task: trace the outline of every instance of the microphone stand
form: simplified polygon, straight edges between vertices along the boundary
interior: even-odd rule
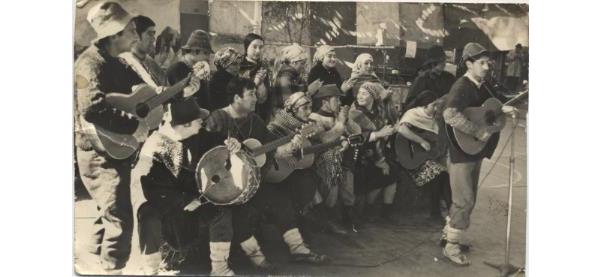
[[[508,211],[506,231],[505,252],[505,257],[504,264],[495,264],[490,262],[484,261],[484,264],[496,269],[500,272],[500,277],[507,277],[513,274],[520,272],[524,272],[524,268],[520,268],[513,265],[509,263],[510,249],[511,219],[512,215],[512,201],[513,187],[515,164],[515,134],[517,123],[516,111],[511,114],[511,118],[512,116],[513,132],[510,136],[511,143],[511,147],[509,161],[509,172],[508,207]]]

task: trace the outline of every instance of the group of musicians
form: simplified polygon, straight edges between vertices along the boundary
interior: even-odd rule
[[[238,244],[255,267],[267,271],[274,269],[254,236],[263,217],[269,218],[280,231],[293,261],[320,264],[330,261],[326,255],[317,253],[304,241],[308,234],[302,223],[308,218],[314,218],[335,234],[357,231],[366,222],[378,220],[391,221],[396,188],[402,174],[407,174],[418,185],[432,183],[432,215],[441,218],[440,199],[449,207],[441,239],[444,255],[457,265],[469,265],[464,237],[475,202],[481,161],[493,154],[502,126],[482,127],[470,121],[463,113],[464,109],[481,105],[487,98],[500,96],[490,91],[484,80],[489,70],[489,53],[477,42],[465,45],[462,57],[468,72],[458,78],[444,71],[445,55],[440,47],[431,47],[423,71],[416,79],[402,114],[392,108],[393,93],[374,72],[374,60],[370,54],[360,54],[353,65],[351,76],[345,80],[336,69],[336,49],[327,45],[320,46],[313,57],[314,64],[308,75],[304,71],[308,57],[304,49],[296,44],[284,47],[273,71],[261,58],[264,39],[256,34],[248,34],[244,40],[245,53],[241,54],[232,48],[220,49],[214,54],[207,31],[193,31],[182,50],[179,60],[164,70],[150,55],[155,42],[155,22],[143,15],[134,17],[117,3],[105,1],[90,9],[87,19],[98,35],[75,62],[76,110],[76,156],[82,182],[98,206],[98,215],[89,251],[99,257],[106,273],[119,274],[126,265],[133,245],[141,251],[144,274],[157,274],[161,261],[160,247],[165,239],[175,248],[183,248],[192,236],[207,232],[200,226],[208,226],[211,267],[212,275],[234,275],[228,263],[231,242]],[[289,135],[291,140],[267,154],[267,162],[263,168],[269,168],[279,159],[297,157],[307,139],[313,144],[332,144],[318,154],[312,167],[296,170],[279,183],[262,181],[254,196],[243,204],[222,206],[200,202],[196,166],[206,152],[219,145],[225,145],[232,155],[245,150],[243,142],[251,137],[265,144]],[[184,89],[164,105],[163,123],[155,130],[143,129],[136,117],[111,107],[105,100],[107,93],[129,94],[140,84],[148,85],[159,93],[183,79],[186,83]],[[140,137],[149,134],[136,154],[126,159],[116,159],[105,153],[95,137],[80,131],[82,119],[112,132]],[[403,136],[426,150],[442,146],[444,154],[426,161],[414,170],[403,169],[397,162],[392,141],[394,136]],[[445,124],[481,139],[492,141],[480,155],[467,155],[448,141]],[[336,222],[334,209],[339,199],[343,207],[342,222]],[[315,132],[309,137],[297,131],[308,125],[315,126]],[[207,64],[212,53],[217,71],[209,74]],[[437,137],[435,144],[420,135],[429,132]],[[384,199],[382,209],[375,205],[380,196]],[[359,143],[351,143],[350,137],[356,138]]]

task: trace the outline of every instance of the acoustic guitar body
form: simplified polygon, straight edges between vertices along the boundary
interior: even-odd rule
[[[438,149],[437,134],[427,131],[423,131],[418,134],[429,143],[431,147],[430,151],[427,151],[417,143],[406,138],[400,134],[396,134],[394,147],[396,152],[396,159],[403,168],[411,170],[417,169],[420,166],[426,161],[437,158],[440,154]]]
[[[255,149],[263,145],[262,144],[262,143],[256,139],[250,138],[245,140],[244,139],[243,143],[247,148],[251,149]],[[263,167],[266,162],[266,154],[260,154],[262,155],[257,155],[252,158],[257,167]]]
[[[287,158],[274,159],[276,160],[267,171],[264,175],[264,181],[271,183],[279,183],[286,179],[294,170],[299,169],[304,169],[310,167],[314,162],[315,154],[308,154],[304,156],[300,156],[302,152],[298,151],[292,156]],[[306,148],[312,145],[308,140],[304,140],[302,148]]]
[[[504,121],[505,119],[502,112],[502,108],[503,104],[496,98],[489,98],[479,107],[474,107],[468,108],[463,111],[464,115],[471,121],[480,126],[491,126],[495,123]],[[450,140],[451,142],[455,142],[458,147],[465,153],[471,155],[478,155],[486,146],[489,141],[483,141],[478,139],[474,136],[465,133],[455,128],[448,128],[452,130],[448,135],[454,135],[454,140]]]
[[[142,116],[138,115],[138,104],[143,103],[149,99],[157,95],[157,94],[153,88],[147,85],[138,86],[130,95],[115,93],[107,94],[105,101],[112,107],[118,110],[121,110],[134,115],[140,121],[144,121],[150,130],[157,128],[161,123],[164,111],[163,106],[159,105],[153,109],[148,111],[147,115]]]

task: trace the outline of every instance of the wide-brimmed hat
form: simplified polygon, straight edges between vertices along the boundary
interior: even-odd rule
[[[468,42],[465,46],[463,50],[462,57],[462,63],[466,62],[468,59],[477,57],[482,55],[486,55],[489,53],[485,47],[484,47],[480,44],[472,42]]]
[[[337,97],[341,97],[344,95],[338,87],[334,84],[327,84],[329,85],[324,85],[319,88],[316,93],[313,97],[314,99],[318,99],[325,98],[333,96]]]
[[[182,48],[182,49],[193,50],[207,50],[211,53],[214,53],[211,46],[210,41],[210,37],[208,33],[206,31],[198,29],[198,30],[193,31],[190,35],[186,43]]]
[[[427,66],[433,63],[444,62],[445,62],[446,56],[444,51],[442,47],[436,45],[428,49],[425,62],[424,62],[423,66]]]
[[[208,110],[200,108],[194,98],[189,98],[173,102],[170,106],[170,110],[172,118],[171,125],[179,125],[191,122],[197,119],[205,119],[211,114]]]
[[[114,35],[124,30],[131,20],[134,17],[126,11],[120,4],[113,2],[104,2],[96,5],[89,10],[86,18],[94,30],[97,34],[96,40],[97,40]]]

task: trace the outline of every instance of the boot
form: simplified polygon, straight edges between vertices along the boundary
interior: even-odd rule
[[[292,258],[296,262],[304,262],[314,264],[321,264],[329,262],[329,258],[325,255],[321,255],[316,253],[312,251],[305,245],[303,240],[297,228],[293,228],[284,233],[283,238],[289,248]]]
[[[236,274],[229,268],[228,261],[230,249],[230,242],[210,242],[209,246],[210,248],[211,270],[211,276],[232,276]]]
[[[462,266],[466,266],[470,264],[470,261],[466,255],[461,251],[459,242],[464,234],[464,230],[454,228],[447,224],[444,228],[446,238],[447,242],[443,249],[443,255],[449,259],[449,260],[457,265]]]
[[[272,271],[273,267],[267,260],[260,248],[257,241],[254,236],[253,236],[240,244],[242,249],[247,256],[255,267],[261,270],[266,271]]]

